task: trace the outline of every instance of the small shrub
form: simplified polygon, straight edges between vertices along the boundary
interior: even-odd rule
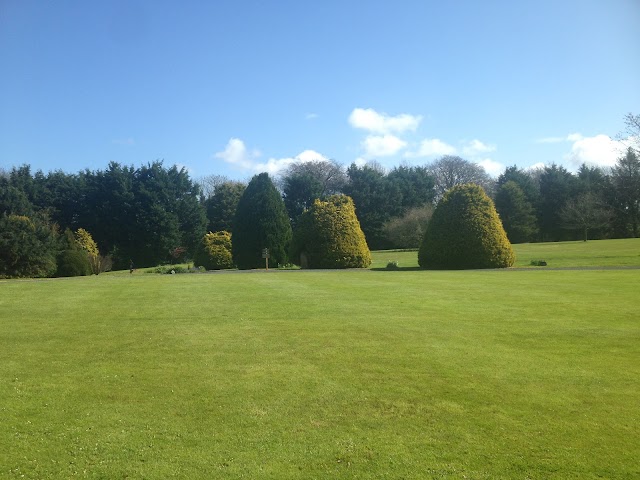
[[[397,261],[389,261],[386,266],[386,269],[389,270],[397,270],[399,269],[399,265]]]
[[[547,266],[547,262],[543,260],[532,260],[530,263],[530,265],[535,266]]]
[[[64,250],[60,255],[58,259],[58,267],[56,273],[56,277],[67,277],[91,275],[92,271],[90,262],[87,253],[81,249],[70,249],[68,250]]]
[[[163,265],[165,266],[160,266],[153,268],[145,270],[145,273],[160,274],[176,274],[189,273],[189,270],[185,267],[173,265]]]

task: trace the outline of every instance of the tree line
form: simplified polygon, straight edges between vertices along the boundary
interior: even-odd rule
[[[357,217],[370,249],[415,248],[419,246],[434,208],[446,192],[458,185],[472,183],[480,186],[493,201],[511,243],[599,238],[639,237],[640,216],[640,162],[637,148],[629,147],[610,170],[583,164],[575,174],[555,163],[533,171],[511,166],[494,181],[480,166],[456,156],[444,156],[426,166],[401,165],[387,171],[376,163],[344,167],[335,161],[316,161],[292,165],[275,179],[264,175],[261,180],[270,183],[279,198],[261,210],[264,217],[280,202],[294,232],[303,215],[318,201],[342,194],[352,199]],[[166,262],[192,260],[206,232],[241,232],[250,229],[256,218],[237,215],[239,205],[247,201],[247,184],[216,175],[193,180],[186,170],[157,161],[136,168],[112,162],[103,170],[73,173],[32,171],[27,165],[0,172],[0,276],[54,276],[63,251],[70,252],[78,242],[80,230],[88,233],[104,260],[102,266],[111,262],[115,268],[154,266]],[[72,242],[69,231],[75,235],[76,243]],[[284,250],[277,256],[286,257]]]

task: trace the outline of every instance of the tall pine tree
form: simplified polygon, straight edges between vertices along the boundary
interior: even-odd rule
[[[264,264],[261,252],[266,247],[269,251],[271,264],[275,265],[288,263],[288,250],[292,236],[290,221],[282,198],[267,173],[262,173],[253,177],[240,199],[233,222],[234,228],[232,239],[233,260],[239,269],[261,268]]]

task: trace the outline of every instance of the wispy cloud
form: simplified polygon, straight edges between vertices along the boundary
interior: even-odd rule
[[[309,113],[305,114],[305,119],[308,120],[313,120],[318,118],[320,116],[316,113]]]
[[[453,146],[448,144],[437,138],[425,139],[421,142],[417,151],[412,152],[408,152],[404,155],[407,158],[426,157],[446,155],[453,155],[457,153],[457,149]]]
[[[465,142],[462,150],[464,155],[470,156],[474,156],[495,151],[496,149],[495,145],[488,145],[484,143],[477,139],[474,139],[469,142]]]
[[[295,163],[301,163],[315,161],[330,161],[326,156],[313,150],[308,149],[292,157],[276,158],[270,158],[265,162],[260,162],[261,153],[258,149],[249,150],[241,139],[235,138],[231,138],[228,142],[224,150],[215,154],[213,156],[244,170],[256,173],[266,172],[274,175],[291,165]]]

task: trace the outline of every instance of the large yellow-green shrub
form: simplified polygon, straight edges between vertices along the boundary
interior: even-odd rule
[[[515,260],[515,254],[506,235],[493,203],[480,186],[473,184],[464,184],[456,186],[447,192],[438,204],[426,231],[418,256],[419,265],[424,268],[437,269],[464,269],[503,268],[512,266]]]
[[[355,208],[351,198],[344,195],[333,195],[324,200],[316,199],[310,209],[301,214],[294,236],[292,247],[292,257],[304,267],[313,268],[367,268],[371,263],[371,255],[355,212]]]
[[[226,231],[220,231],[218,232],[211,232],[204,235],[199,246],[196,250],[194,257],[194,265],[201,266],[208,270],[213,270],[228,269],[233,267],[231,234]]]

